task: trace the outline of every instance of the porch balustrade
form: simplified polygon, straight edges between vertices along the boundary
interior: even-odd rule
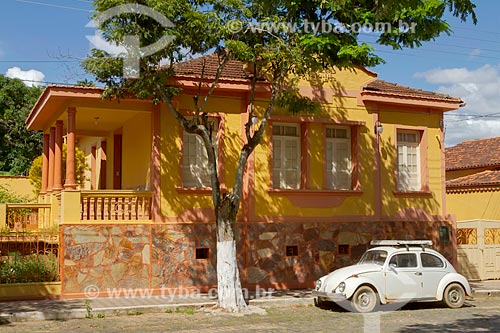
[[[16,231],[29,230],[33,231],[43,229],[50,229],[53,225],[51,215],[51,204],[44,204],[39,203],[35,204],[3,204],[0,208],[0,229],[11,231]]]
[[[151,220],[152,215],[151,210],[152,192],[147,192],[129,191],[125,190],[115,191],[100,190],[98,191],[81,191],[81,221],[90,220]]]

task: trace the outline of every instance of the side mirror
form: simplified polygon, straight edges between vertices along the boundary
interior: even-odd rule
[[[394,263],[390,263],[389,265],[390,269],[395,271],[395,270],[397,267],[398,266]]]

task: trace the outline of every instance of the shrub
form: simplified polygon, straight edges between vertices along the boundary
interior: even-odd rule
[[[29,172],[29,178],[31,183],[35,189],[35,194],[37,198],[41,189],[43,157],[39,155],[33,162]],[[88,168],[86,164],[86,158],[85,154],[82,150],[75,146],[75,172],[77,184],[78,184],[83,188],[85,180],[84,173]],[[63,185],[65,180],[66,158],[66,150],[67,152],[66,144],[63,144],[62,169]]]
[[[13,256],[9,256],[9,260],[3,260],[0,264],[0,284],[38,282],[50,282],[57,281],[58,277],[58,265],[57,256],[51,253],[49,254],[32,254],[24,256],[17,252]]]

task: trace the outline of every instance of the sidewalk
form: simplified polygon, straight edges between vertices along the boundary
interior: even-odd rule
[[[484,294],[489,295],[500,295],[500,280],[486,280],[482,281],[470,281],[470,285],[473,291],[473,294],[478,295]]]
[[[0,323],[5,322],[45,320],[64,320],[78,318],[84,318],[88,313],[96,317],[101,314],[107,316],[122,315],[152,312],[164,312],[169,309],[173,311],[178,308],[192,308],[209,307],[216,304],[216,299],[206,294],[196,294],[194,295],[173,295],[142,297],[101,298],[91,299],[43,300],[0,302]],[[300,304],[313,304],[313,297],[310,290],[291,290],[289,291],[278,291],[256,297],[256,295],[249,295],[249,305],[265,305],[279,304],[283,305]],[[470,282],[474,296],[500,296],[500,280],[489,280],[485,281]]]
[[[191,308],[210,307],[216,304],[216,298],[203,293],[188,295],[174,295],[139,297],[128,297],[81,299],[49,300],[36,300],[22,301],[0,302],[0,323],[5,322],[44,320],[63,320],[79,318],[85,318],[89,313],[96,317],[101,314],[108,316],[157,312],[174,311],[178,308]],[[256,297],[255,293],[249,295],[249,305],[274,304],[313,304],[313,298],[310,290],[290,290],[288,291],[277,291]]]

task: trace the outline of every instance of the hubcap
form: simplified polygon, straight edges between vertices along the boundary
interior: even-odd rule
[[[371,298],[369,294],[367,293],[363,293],[358,296],[359,305],[362,307],[367,307],[369,306],[371,302]]]
[[[450,302],[451,302],[455,304],[460,302],[461,300],[461,295],[459,291],[455,289],[454,289],[449,292],[449,298]]]

